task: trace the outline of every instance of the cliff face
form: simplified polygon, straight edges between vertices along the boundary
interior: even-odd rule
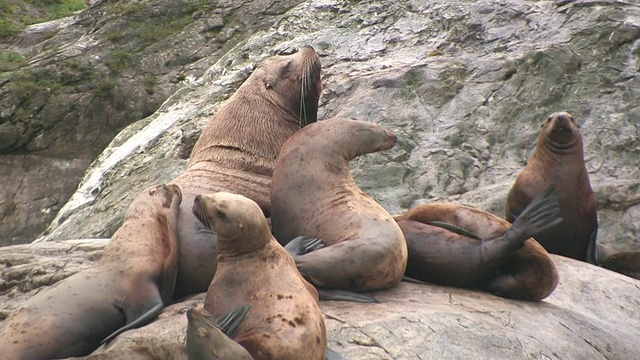
[[[73,16],[28,26],[21,31],[0,33],[0,65],[0,182],[3,186],[0,201],[0,245],[30,242],[43,231],[77,188],[83,174],[92,162],[124,127],[155,112],[164,101],[181,86],[184,79],[198,78],[224,54],[236,44],[258,30],[268,28],[287,10],[300,1],[289,0],[245,2],[239,1],[212,2],[206,1],[102,1]],[[13,16],[23,18],[30,9],[23,8]]]
[[[380,123],[398,134],[398,145],[390,151],[368,155],[352,163],[357,183],[394,214],[421,202],[444,200],[475,206],[503,216],[506,193],[531,154],[541,122],[554,111],[570,111],[582,126],[586,163],[597,198],[600,227],[597,240],[621,250],[638,249],[640,217],[640,164],[639,97],[640,8],[632,3],[597,1],[343,1],[319,0],[298,2],[102,2],[72,18],[31,27],[4,48],[30,59],[22,68],[1,74],[0,147],[6,146],[0,161],[0,181],[4,186],[0,239],[28,238],[28,225],[36,235],[41,211],[54,220],[37,243],[0,248],[0,319],[36,292],[94,263],[107,240],[50,241],[90,237],[108,238],[118,228],[126,209],[140,189],[174,178],[183,171],[193,144],[222,101],[229,97],[259,62],[271,54],[310,43],[321,55],[325,85],[318,118],[346,116]],[[484,293],[441,287],[406,284],[376,295],[386,302],[372,305],[323,302],[332,347],[351,359],[536,358],[627,359],[639,354],[638,281],[596,267],[554,256],[562,274],[557,290],[540,304],[501,299]],[[202,301],[202,294],[170,307],[153,324],[121,335],[111,347],[98,349],[90,358],[184,359],[185,308]],[[74,83],[67,88],[42,84],[29,88],[35,99],[25,102],[8,76],[22,69],[65,68],[75,58],[99,79],[87,86]],[[194,21],[142,48],[133,47],[138,38],[125,23],[167,13],[163,25],[187,14]],[[107,59],[118,71],[114,85],[105,87],[115,102],[100,101],[99,80],[115,75]],[[66,201],[83,170],[99,153],[74,194]],[[154,94],[149,94],[144,78],[155,73]],[[154,112],[120,131],[102,153],[101,149],[122,126]],[[200,4],[200,9],[187,11],[189,4]],[[108,30],[120,22],[119,32]],[[98,46],[112,52],[97,53]],[[50,107],[59,113],[41,112]]]
[[[619,250],[637,248],[640,219],[640,159],[638,52],[640,33],[640,7],[631,4],[588,1],[560,2],[538,1],[478,1],[434,1],[366,2],[308,1],[283,14],[272,28],[252,35],[224,54],[202,77],[186,82],[157,112],[124,130],[95,162],[76,193],[55,218],[42,240],[109,236],[117,228],[128,203],[139,190],[151,184],[168,181],[183,170],[188,153],[199,132],[219,106],[249,74],[252,68],[269,54],[308,43],[322,54],[324,85],[319,118],[344,116],[377,122],[392,129],[399,137],[398,145],[390,151],[361,158],[352,165],[356,181],[394,214],[423,201],[447,200],[476,206],[503,216],[506,193],[531,154],[541,122],[554,111],[570,111],[582,126],[587,167],[597,196],[600,225],[598,240]]]

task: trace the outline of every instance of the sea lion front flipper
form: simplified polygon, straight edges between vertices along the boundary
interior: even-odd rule
[[[215,320],[215,322],[220,328],[222,332],[230,338],[234,338],[237,334],[238,329],[243,320],[245,319],[250,309],[250,305],[246,304],[236,309],[235,309]]]
[[[302,255],[325,247],[324,243],[320,239],[303,236],[298,236],[285,245],[284,248],[294,257]]]
[[[328,347],[327,347],[324,360],[345,360],[345,358],[340,354]]]
[[[320,300],[327,301],[331,300],[336,301],[348,301],[366,303],[381,303],[378,299],[369,296],[354,292],[344,290],[340,290],[332,289],[332,290],[317,288]]]
[[[425,223],[428,225],[435,226],[451,231],[460,235],[464,236],[478,240],[482,239],[475,234],[471,232],[452,224],[446,222],[438,221],[430,221]]]
[[[139,316],[133,316],[130,312],[131,306],[123,306],[125,314],[127,318],[127,324],[114,332],[101,341],[100,345],[101,345],[110,341],[123,332],[132,329],[138,328],[148,324],[154,320],[161,312],[164,307],[162,302],[158,297],[158,302],[152,307],[148,310],[144,312]]]
[[[560,224],[563,220],[560,214],[560,209],[559,198],[554,186],[550,186],[543,195],[532,201],[516,219],[510,229],[504,235],[504,239],[515,244],[519,247],[523,241],[530,237],[535,237],[539,233],[547,229]]]

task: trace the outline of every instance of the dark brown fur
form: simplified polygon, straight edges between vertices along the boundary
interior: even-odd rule
[[[296,54],[285,56],[274,56],[264,61],[221,108],[203,131],[193,150],[187,171],[171,182],[179,185],[183,190],[184,200],[179,213],[180,258],[176,294],[177,298],[193,293],[206,291],[216,269],[216,248],[215,234],[201,225],[191,212],[190,205],[197,194],[227,191],[243,195],[257,202],[266,216],[269,216],[269,196],[271,177],[277,156],[283,143],[296,131],[307,124],[316,121],[318,101],[322,87],[320,76],[320,62],[317,54],[311,47],[304,47]]]
[[[605,260],[601,262],[600,266],[607,269],[632,277],[636,279],[640,279],[640,252],[619,252],[612,255],[608,256]]]
[[[159,185],[147,189],[137,196],[128,210],[122,225],[116,232],[107,246],[100,261],[93,267],[78,273],[42,291],[27,301],[4,321],[0,336],[0,359],[23,360],[58,358],[87,355],[109,336],[114,336],[127,329],[141,326],[152,321],[162,309],[163,304],[169,304],[172,298],[177,270],[178,253],[176,227],[177,213],[181,198],[179,187],[172,185]]]
[[[250,305],[251,309],[241,324],[234,340],[243,346],[257,360],[285,360],[304,359],[319,360],[324,358],[327,344],[325,325],[318,302],[318,292],[299,273],[293,260],[284,248],[272,236],[266,220],[256,203],[240,195],[221,192],[208,195],[197,196],[193,212],[218,233],[218,268],[207,292],[204,307],[216,319],[243,305]]]
[[[563,112],[553,114],[543,122],[534,153],[523,170],[518,176],[508,195],[506,211],[506,219],[512,222],[532,200],[550,186],[554,186],[560,197],[562,223],[536,236],[536,240],[549,252],[592,263],[596,262],[596,250],[597,218],[595,197],[591,187],[583,155],[583,143],[579,125],[570,114]]]
[[[404,214],[395,217],[407,240],[409,257],[406,275],[423,281],[452,286],[472,288],[480,287],[504,297],[534,301],[547,297],[557,286],[559,279],[557,267],[546,251],[532,238],[526,239],[521,247],[513,249],[507,244],[495,247],[491,242],[499,241],[512,225],[508,222],[490,213],[471,207],[448,203],[430,203],[416,206]],[[476,238],[455,232],[429,223],[434,221],[451,224],[476,236]]]
[[[349,161],[361,155],[389,149],[396,144],[396,135],[374,123],[341,118],[326,120],[307,126],[289,139],[283,147],[274,171],[271,196],[272,210],[272,223],[275,236],[284,245],[297,236],[305,236],[322,240],[326,247],[295,257],[298,268],[309,281],[320,288],[359,291],[365,291],[389,288],[397,284],[404,274],[407,258],[406,245],[401,231],[389,213],[356,185],[349,171]]]

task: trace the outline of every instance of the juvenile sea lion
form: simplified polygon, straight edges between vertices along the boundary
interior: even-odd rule
[[[558,112],[549,116],[543,123],[534,152],[526,166],[518,176],[508,195],[506,210],[506,219],[511,222],[525,209],[532,200],[540,195],[550,186],[554,186],[558,194],[563,222],[536,235],[536,240],[549,252],[592,263],[596,262],[596,246],[597,222],[596,203],[583,157],[583,142],[579,126],[573,117],[565,112]]]
[[[219,110],[203,131],[192,152],[187,171],[171,182],[179,185],[183,191],[184,200],[179,212],[180,260],[175,298],[180,298],[190,294],[206,291],[216,269],[216,235],[200,223],[193,215],[190,208],[197,194],[227,191],[243,195],[257,202],[265,215],[269,216],[269,195],[272,172],[281,146],[295,131],[316,120],[319,96],[322,89],[320,74],[321,66],[318,55],[313,48],[306,46],[295,54],[284,56],[274,56],[264,61]]]
[[[319,288],[338,289],[361,292],[389,288],[401,281],[405,271],[407,259],[407,248],[402,232],[390,214],[357,186],[349,171],[349,161],[361,155],[389,149],[396,144],[396,135],[374,123],[342,118],[321,121],[310,125],[299,131],[286,142],[281,151],[273,175],[271,195],[271,217],[274,234],[283,245],[299,236],[320,239],[326,247],[294,257],[298,268],[305,278]]]
[[[137,196],[127,211],[123,224],[115,233],[106,247],[100,260],[92,267],[75,274],[40,292],[28,300],[5,320],[0,335],[0,359],[22,360],[60,358],[87,355],[98,347],[101,342],[105,342],[126,330],[142,326],[152,321],[162,311],[163,305],[171,302],[177,272],[178,248],[176,229],[177,214],[181,198],[180,189],[175,185],[158,185],[146,189]]]
[[[211,228],[218,234],[218,267],[205,297],[204,307],[214,317],[225,315],[242,305],[247,304],[252,308],[240,326],[234,340],[245,348],[254,359],[286,360],[291,359],[324,359],[327,343],[325,325],[319,305],[317,290],[299,274],[292,258],[273,237],[262,211],[254,201],[240,195],[222,192],[208,195],[198,195],[194,201],[193,212],[206,226]]]
[[[427,282],[459,287],[472,288],[479,287],[505,297],[533,301],[541,300],[549,295],[556,287],[559,279],[557,267],[546,251],[531,236],[558,221],[559,205],[551,194],[529,205],[513,225],[494,215],[476,208],[448,203],[431,203],[419,205],[395,218],[406,239],[408,248],[408,262],[406,276]]]
[[[208,312],[202,308],[191,308],[187,310],[188,325],[187,328],[186,343],[187,355],[189,360],[254,360],[246,349],[236,342],[231,339],[237,333],[237,329],[244,319],[249,309],[248,304],[239,309],[233,311],[222,319],[214,320]]]

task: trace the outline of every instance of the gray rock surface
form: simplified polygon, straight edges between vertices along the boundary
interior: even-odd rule
[[[0,182],[3,186],[0,196],[0,246],[31,241],[45,229],[76,189],[83,174],[92,162],[124,127],[155,112],[166,99],[183,85],[182,80],[199,77],[233,46],[256,31],[270,27],[285,12],[302,0],[220,1],[191,0],[187,1],[159,0],[155,1],[110,1],[92,2],[91,7],[73,16],[29,26],[12,38],[0,40]]]
[[[569,111],[580,121],[585,142],[585,158],[598,203],[600,226],[598,240],[619,250],[633,250],[639,247],[640,203],[640,158],[638,52],[640,41],[640,7],[630,3],[586,1],[564,2],[542,1],[442,1],[350,2],[325,0],[306,2],[285,13],[271,30],[257,33],[228,52],[201,77],[189,83],[169,99],[158,112],[123,131],[88,171],[78,191],[39,240],[110,236],[118,227],[126,206],[140,189],[155,183],[168,181],[185,168],[185,158],[198,134],[220,104],[243,81],[254,66],[271,53],[303,44],[311,44],[322,54],[324,90],[318,117],[343,116],[378,122],[397,133],[400,143],[390,151],[361,158],[352,164],[356,181],[394,214],[424,201],[446,200],[478,207],[502,216],[507,191],[532,152],[541,122],[553,111]],[[147,136],[140,135],[158,126],[167,130]]]
[[[636,315],[640,302],[640,281],[584,263],[553,255],[560,272],[560,283],[554,293],[544,301],[534,303],[500,298],[486,293],[433,285],[402,283],[393,289],[372,293],[383,302],[379,304],[366,304],[343,302],[322,302],[321,307],[325,316],[330,347],[349,359],[593,359],[623,360],[637,358],[640,353],[640,318]],[[13,277],[23,280],[1,285],[1,290],[10,292],[0,296],[0,315],[6,316],[11,307],[15,307],[29,295],[91,264],[100,253],[106,240],[83,240],[19,245],[0,249],[0,273],[3,279]],[[123,333],[110,344],[100,348],[83,359],[187,359],[184,345],[187,322],[185,312],[191,306],[202,305],[204,298],[203,292],[170,306],[150,325]],[[27,274],[14,275],[29,268],[33,269]]]

